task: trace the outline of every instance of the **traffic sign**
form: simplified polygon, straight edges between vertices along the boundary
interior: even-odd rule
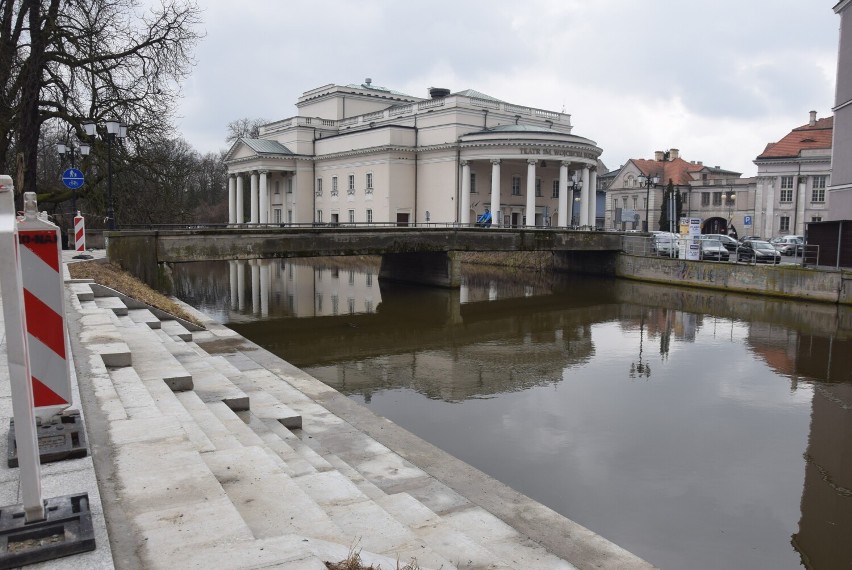
[[[752,216],[748,215],[745,215],[744,218],[744,225],[747,226],[751,226],[752,224]]]
[[[82,172],[75,168],[69,168],[64,171],[62,177],[63,184],[70,189],[77,189],[83,186],[84,182],[84,176]]]

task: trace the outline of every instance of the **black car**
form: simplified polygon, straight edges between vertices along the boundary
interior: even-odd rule
[[[781,255],[770,242],[755,240],[747,240],[742,242],[737,252],[737,261],[760,263],[769,263],[778,264],[781,260]]]

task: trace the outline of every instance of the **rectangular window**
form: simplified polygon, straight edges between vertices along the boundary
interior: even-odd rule
[[[277,180],[275,182],[275,187],[274,194],[277,195],[275,196],[280,195],[280,182],[281,181]]]
[[[812,216],[811,221],[812,222],[820,222],[822,221],[822,217],[820,216]]]
[[[354,174],[350,174],[349,176],[348,174],[348,190],[352,192],[354,192],[355,188],[355,176]]]
[[[622,202],[623,208],[627,209],[628,198],[627,196],[623,196],[622,198]]]
[[[552,183],[552,198],[559,198],[559,181],[558,179],[554,179]]]
[[[827,175],[819,175],[813,177],[813,183],[812,188],[826,188],[827,179]]]
[[[706,207],[710,205],[710,193],[708,192],[702,192],[701,195],[701,205]]]
[[[286,186],[286,193],[291,194],[293,193],[293,178],[292,177],[288,178],[287,177]]]
[[[815,177],[814,180],[815,185],[812,190],[812,197],[811,201],[815,203],[825,203],[825,189],[824,185],[825,181],[825,177]],[[816,178],[822,178],[823,187],[816,186]]]
[[[282,210],[279,208],[275,208],[274,211],[274,223],[280,224],[282,220]]]
[[[373,280],[373,276],[371,272],[367,272],[365,278],[365,283],[368,288],[372,287]]]
[[[784,189],[792,189],[793,187],[793,176],[782,176],[781,179],[781,188]]]
[[[476,173],[472,172],[470,174],[470,191],[471,193],[475,193],[477,192],[476,185]]]
[[[536,178],[535,181],[535,196],[537,197],[541,197],[543,196],[542,191],[542,183],[540,178]]]
[[[372,223],[373,221],[373,213],[372,209],[367,209],[366,212],[366,219],[367,223]]]
[[[354,285],[355,281],[354,277],[355,275],[355,271],[350,269],[348,275],[348,284],[350,285]]]
[[[516,196],[520,196],[521,192],[520,177],[518,176],[512,176],[512,195]]]
[[[331,195],[333,196],[337,196],[338,194],[338,177],[333,175],[332,180]]]
[[[316,219],[315,221],[322,224],[323,216],[322,210],[317,210],[316,215]]]
[[[638,196],[633,196],[632,199],[633,204],[633,208],[634,210],[637,209],[638,205]]]
[[[367,173],[366,176],[366,191],[371,192],[373,188],[373,173]]]
[[[293,212],[292,210],[288,210],[287,213],[287,222],[288,224],[292,224],[293,222]]]
[[[790,217],[786,216],[782,216],[781,218],[780,216],[780,224],[779,231],[783,233],[784,232],[789,232],[790,226]]]
[[[316,195],[321,197],[322,193],[322,178],[317,178],[316,183]]]
[[[712,193],[713,201],[713,205],[716,206],[721,206],[722,204],[722,193],[720,192],[714,192]]]
[[[349,211],[348,209],[348,220],[350,224],[354,224],[355,222],[355,211],[354,209],[350,209]]]
[[[780,197],[780,203],[792,203],[792,194],[793,192],[791,188],[785,188],[781,190]]]

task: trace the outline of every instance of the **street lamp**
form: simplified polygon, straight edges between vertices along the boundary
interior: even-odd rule
[[[112,149],[113,143],[116,138],[126,138],[127,127],[116,120],[112,119],[105,121],[106,135],[102,137],[106,140],[108,149],[108,209],[107,213],[108,223],[108,229],[112,230],[116,229],[112,191]],[[88,122],[83,125],[86,133],[90,136],[95,136],[97,133],[97,124],[93,122]]]
[[[572,227],[576,228],[579,224],[579,213],[575,215],[576,206],[581,203],[581,197],[576,193],[582,189],[578,173],[575,170],[566,188],[572,192],[573,199],[572,208]]]
[[[645,220],[644,222],[645,226],[644,230],[649,231],[650,224],[649,223],[649,213],[650,191],[651,187],[656,188],[660,180],[659,176],[655,175],[652,177],[641,174],[639,175],[640,186],[646,188],[646,205]]]
[[[724,194],[725,198],[725,203],[728,207],[728,216],[726,232],[730,236],[730,229],[732,220],[733,212],[735,206],[736,200],[736,195],[735,191],[730,187],[728,191]]]
[[[87,156],[90,151],[90,144],[78,140],[76,150],[72,141],[67,144],[61,142],[56,145],[57,151],[60,157],[63,158],[68,155],[72,170],[76,168],[75,161],[75,157],[78,153],[81,157]],[[72,215],[76,215],[77,211],[76,202],[76,187],[72,187]]]

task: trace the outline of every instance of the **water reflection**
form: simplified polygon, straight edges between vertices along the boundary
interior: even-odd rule
[[[663,567],[738,568],[843,568],[852,561],[852,438],[852,313],[849,309],[614,280],[549,278],[491,270],[466,273],[464,286],[456,291],[400,286],[377,281],[378,265],[362,270],[324,260],[297,264],[278,260],[221,264],[193,264],[175,268],[178,295],[356,400],[517,489]]]

